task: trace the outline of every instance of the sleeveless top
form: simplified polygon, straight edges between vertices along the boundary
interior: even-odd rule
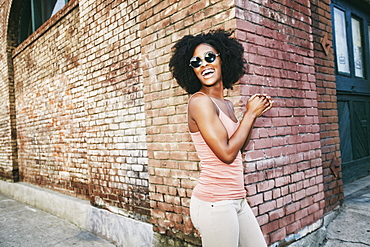
[[[194,133],[190,132],[191,137],[200,160],[201,168],[200,176],[198,182],[193,191],[193,196],[201,200],[212,202],[224,200],[238,199],[246,197],[246,191],[244,187],[244,180],[242,160],[241,152],[239,151],[236,158],[231,164],[227,164],[220,160],[213,152],[207,144],[199,131]],[[239,125],[239,121],[235,122],[224,113],[215,102],[213,102],[219,110],[219,117],[226,129],[229,139],[234,133]],[[202,92],[197,92],[203,94]]]

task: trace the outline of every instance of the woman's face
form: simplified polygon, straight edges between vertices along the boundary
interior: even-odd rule
[[[198,57],[200,58],[202,62],[200,66],[196,68],[193,67],[193,70],[196,75],[204,87],[205,86],[209,87],[221,82],[222,82],[222,74],[221,65],[222,63],[220,57],[218,53],[211,45],[207,44],[201,44],[196,47],[193,54],[193,57]],[[215,60],[212,62],[207,62],[205,58],[205,55],[210,51],[214,53],[208,53],[208,57],[212,57],[212,56],[216,55]],[[208,61],[212,60],[214,59],[208,59]]]

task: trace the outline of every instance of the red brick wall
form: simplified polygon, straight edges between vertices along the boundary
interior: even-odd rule
[[[188,95],[179,87],[169,71],[168,64],[171,54],[171,48],[177,40],[188,34],[196,34],[200,32],[219,27],[228,28],[235,27],[233,1],[182,1],[164,0],[145,1],[141,0],[140,2],[142,45],[142,58],[148,146],[150,195],[151,218],[156,232],[183,239],[192,243],[199,243],[198,235],[193,229],[189,215],[189,205],[192,189],[195,185],[199,174],[198,159],[188,133],[186,114]]]
[[[14,94],[14,87],[11,58],[11,50],[14,45],[11,36],[13,30],[7,30],[9,11],[10,13],[10,5],[9,1],[0,1],[0,22],[2,23],[0,26],[0,99],[0,107],[0,177],[9,180],[18,180],[18,169],[16,152],[17,148],[16,143],[15,119]]]
[[[195,244],[200,244],[198,233],[193,228],[189,215],[190,197],[199,175],[198,159],[188,132],[186,117],[188,95],[179,87],[169,71],[168,64],[173,44],[186,34],[195,34],[219,27],[236,30],[235,35],[245,47],[245,56],[249,62],[249,72],[234,89],[224,92],[236,107],[237,116],[241,118],[246,98],[255,93],[265,93],[272,96],[276,106],[257,121],[252,140],[244,155],[246,186],[249,191],[249,201],[268,242],[273,243],[315,222],[339,203],[341,198],[341,180],[332,176],[329,167],[334,156],[340,157],[332,57],[323,54],[319,44],[320,37],[325,33],[331,34],[329,4],[324,1],[258,1],[220,0],[204,1],[176,0],[132,1],[112,1],[74,0],[17,48],[10,57],[5,57],[7,25],[1,25],[0,52],[0,176],[9,178],[14,166],[15,156],[10,117],[11,102],[16,101],[19,165],[22,180],[68,194],[92,200],[95,205],[102,199],[108,207],[113,207],[119,213],[145,221],[149,218],[156,232]],[[7,23],[11,3],[0,0],[0,23]],[[15,99],[11,100],[11,80],[7,79],[14,71]],[[13,59],[14,69],[7,66]]]
[[[335,165],[340,165],[340,148],[337,104],[335,79],[334,70],[334,53],[332,49],[328,50],[328,54],[325,53],[321,41],[326,34],[330,47],[332,44],[332,34],[330,0],[311,0],[312,23],[314,38],[315,69],[316,71],[316,83],[318,94],[319,122],[320,122],[320,136],[323,166],[324,185],[325,197],[325,212],[329,212],[340,204],[343,198],[343,190],[340,169],[335,169]],[[332,168],[334,168],[334,174]]]
[[[9,97],[8,63],[6,53],[7,55],[7,42],[5,38],[7,30],[6,25],[0,25],[0,40],[1,44],[0,51],[0,99],[2,103],[0,105],[0,140],[1,144],[0,149],[0,176],[4,178],[11,178],[12,167],[11,162],[12,153],[11,150],[11,138],[10,134],[11,132],[9,110],[10,106]],[[8,4],[3,0],[0,3],[0,19],[1,23],[7,23],[8,10],[9,10]]]
[[[86,133],[87,165],[90,170],[90,194],[102,198],[114,206],[125,209],[132,216],[136,218],[145,217],[149,214],[147,156],[144,103],[143,87],[140,64],[141,58],[140,49],[139,6],[137,1],[80,1],[80,28],[83,32],[81,39],[82,44],[80,61],[84,72],[83,79],[85,94],[85,108],[87,120]]]
[[[78,8],[73,8],[70,14],[60,20],[56,26],[50,27],[51,20],[13,51],[14,75],[16,94],[17,120],[17,128],[19,148],[18,152],[21,180],[31,183],[51,188],[75,195],[86,196],[88,192],[87,183],[87,171],[81,167],[75,158],[78,154],[83,156],[83,152],[78,149],[82,142],[82,137],[77,136],[81,133],[81,128],[76,127],[78,119],[78,106],[75,102],[77,97],[74,93],[77,84],[82,82],[78,79],[77,56],[79,35],[78,30],[79,23],[78,18]]]
[[[320,133],[316,84],[316,76],[314,64],[313,38],[312,34],[310,2],[306,1],[265,1],[263,5],[258,1],[240,1],[237,5],[237,37],[243,42],[246,52],[246,57],[249,63],[249,73],[242,79],[241,92],[243,102],[247,101],[248,96],[257,93],[265,93],[272,96],[275,107],[258,120],[252,136],[252,140],[245,153],[246,171],[246,181],[249,192],[249,202],[255,213],[269,244],[283,239],[290,234],[295,233],[304,227],[318,221],[323,215],[324,204],[323,183],[323,175],[320,144]]]
[[[138,19],[138,4],[115,1],[71,1],[63,10],[49,20],[16,49],[13,57],[15,78],[20,170],[23,181],[49,188],[68,194],[90,199],[92,204],[107,207],[125,215],[146,221],[149,214],[147,158],[144,104],[140,63],[140,43]]]

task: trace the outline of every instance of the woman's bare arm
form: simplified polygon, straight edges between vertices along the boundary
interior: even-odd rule
[[[220,160],[226,163],[232,163],[235,158],[250,136],[251,131],[256,118],[268,107],[268,99],[260,97],[252,97],[248,102],[247,110],[238,128],[232,136],[228,138],[227,132],[224,126],[218,116],[217,111],[211,99],[205,95],[197,95],[192,97],[189,103],[189,118],[195,122],[198,129],[206,142],[211,149]]]

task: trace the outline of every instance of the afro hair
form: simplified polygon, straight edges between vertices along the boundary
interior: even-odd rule
[[[202,85],[201,83],[195,74],[192,67],[189,66],[189,62],[197,46],[201,44],[207,44],[212,46],[220,55],[222,63],[222,79],[224,84],[224,88],[230,88],[246,73],[247,67],[247,63],[243,56],[244,51],[243,47],[235,38],[231,38],[232,32],[228,32],[224,30],[218,29],[219,30],[214,30],[207,33],[203,33],[195,36],[191,35],[186,35],[173,46],[173,53],[169,64],[173,77],[177,80],[178,84],[190,94],[192,94],[200,90]]]

